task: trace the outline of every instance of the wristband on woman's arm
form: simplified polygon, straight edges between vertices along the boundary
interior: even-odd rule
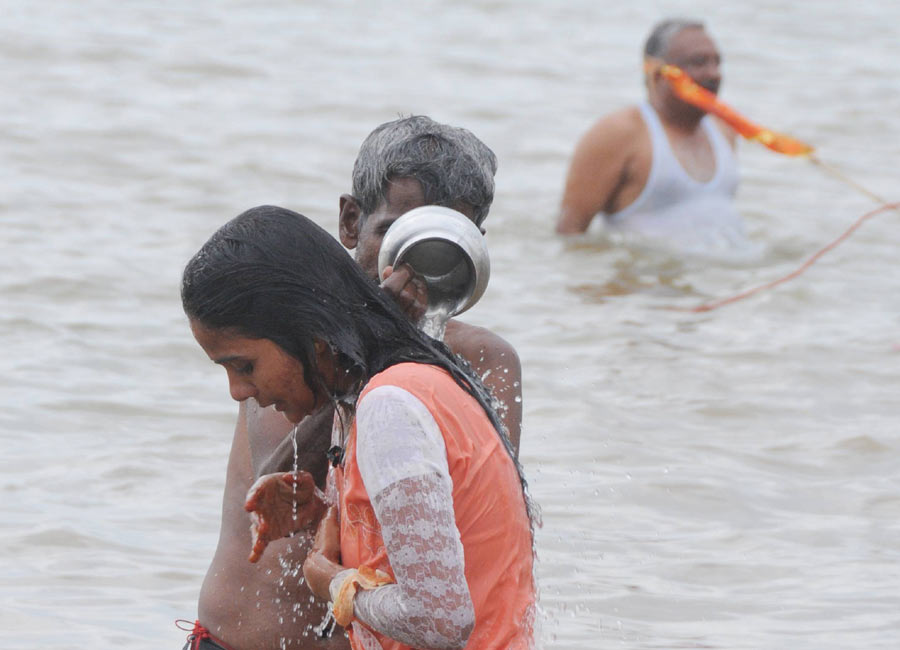
[[[354,597],[359,589],[373,589],[377,587],[393,583],[393,579],[383,571],[364,566],[359,569],[349,569],[342,571],[334,576],[329,584],[329,591],[333,604],[333,614],[336,622],[343,627],[347,627],[355,617],[354,612]]]

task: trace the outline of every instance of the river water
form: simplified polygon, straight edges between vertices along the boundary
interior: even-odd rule
[[[182,646],[173,618],[194,618],[198,589],[215,546],[226,460],[236,406],[228,397],[225,378],[194,343],[179,307],[178,282],[183,264],[216,227],[249,206],[271,202],[303,212],[335,233],[338,202],[360,143],[373,127],[402,113],[422,113],[470,128],[498,153],[497,198],[487,224],[492,260],[492,285],[467,320],[494,329],[518,347],[524,368],[523,461],[545,520],[538,539],[545,648],[896,648],[900,643],[900,297],[895,284],[900,214],[881,213],[797,280],[704,315],[675,311],[785,275],[876,204],[804,161],[778,157],[754,143],[741,143],[742,183],[737,201],[758,256],[688,256],[612,245],[600,229],[572,243],[551,235],[562,183],[574,141],[598,116],[642,98],[639,51],[651,23],[669,14],[704,17],[725,56],[723,98],[761,122],[816,144],[823,159],[888,199],[898,200],[900,8],[894,0],[723,3],[639,0],[615,5],[584,0],[357,3],[2,0],[0,131],[1,340],[0,483],[0,647],[11,650],[116,647],[144,650]]]

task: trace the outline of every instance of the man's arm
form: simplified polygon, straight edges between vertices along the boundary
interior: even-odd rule
[[[637,108],[630,108],[610,115],[600,120],[581,138],[576,147],[569,168],[556,229],[558,234],[577,234],[585,232],[596,215],[601,212],[611,212],[617,208],[616,199],[628,179],[628,163],[642,134],[643,123]]]

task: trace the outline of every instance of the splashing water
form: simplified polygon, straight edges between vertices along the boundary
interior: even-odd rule
[[[305,586],[305,578],[302,572],[302,561],[313,539],[313,531],[301,530],[289,535],[296,540],[298,546],[288,545],[278,557],[281,573],[278,582],[280,597],[275,598],[273,602],[278,606],[284,597],[291,607],[277,620],[279,624],[296,626],[298,619],[303,618],[309,621],[300,631],[294,627],[289,635],[282,634],[279,638],[279,648],[306,647],[303,639],[320,638],[320,629],[324,629],[327,619],[321,619],[321,615],[311,617],[311,611],[320,604],[311,593],[304,600],[296,590]],[[293,461],[292,470],[295,475],[299,472],[299,447],[298,443],[299,423],[292,428],[289,434],[293,449]],[[295,522],[299,517],[299,506],[297,496],[298,486],[295,482],[292,487],[293,494],[292,513]]]
[[[299,427],[299,423],[292,428],[290,435],[292,440],[293,450],[293,465],[292,469],[295,477],[297,476],[299,467],[299,456],[297,440],[297,436]],[[295,522],[298,518],[297,488],[297,484],[295,481],[292,486],[292,517]]]

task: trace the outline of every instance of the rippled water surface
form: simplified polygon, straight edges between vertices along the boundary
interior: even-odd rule
[[[182,264],[216,227],[247,207],[268,202],[299,210],[335,233],[338,202],[361,140],[373,127],[402,113],[422,113],[472,129],[499,154],[497,197],[487,225],[493,265],[491,287],[467,320],[494,329],[518,347],[525,371],[523,461],[545,516],[538,540],[545,648],[896,648],[900,634],[900,338],[897,272],[900,214],[882,213],[792,283],[704,315],[677,310],[783,276],[875,203],[810,165],[743,142],[740,205],[759,256],[695,258],[612,245],[599,231],[573,243],[554,238],[551,230],[569,155],[577,138],[598,116],[642,97],[638,52],[651,24],[665,15],[690,13],[705,18],[725,56],[723,97],[759,121],[817,144],[821,156],[880,195],[898,200],[900,11],[893,0],[728,3],[503,1],[362,3],[5,1],[0,29],[0,149],[4,172],[0,178],[2,409],[0,413],[0,647],[12,649],[114,647],[152,650],[184,643],[172,619],[194,617],[199,586],[214,548],[234,412],[222,374],[192,341],[176,292]]]

